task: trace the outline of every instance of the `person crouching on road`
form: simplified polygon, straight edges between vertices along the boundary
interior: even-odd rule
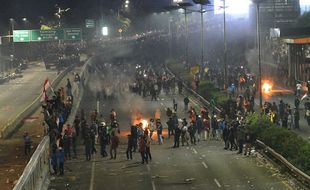
[[[119,144],[119,140],[118,136],[116,136],[114,131],[112,131],[111,136],[110,152],[110,154],[111,158],[109,159],[114,159],[115,161],[117,153],[117,148]]]
[[[142,161],[141,163],[144,164],[145,162],[148,163],[148,158],[146,154],[146,139],[144,135],[143,135],[139,137],[139,151],[141,155]]]

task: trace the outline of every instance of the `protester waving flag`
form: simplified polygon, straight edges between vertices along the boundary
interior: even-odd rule
[[[41,103],[42,102],[46,101],[45,102],[48,100],[47,91],[50,86],[49,80],[47,79],[46,79],[43,84],[43,90],[41,99]]]

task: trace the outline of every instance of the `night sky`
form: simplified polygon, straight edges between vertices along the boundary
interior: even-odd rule
[[[22,19],[24,17],[28,18],[33,26],[38,25],[40,16],[49,19],[55,19],[54,13],[56,12],[55,4],[57,4],[64,8],[69,7],[71,8],[71,12],[66,16],[71,19],[74,24],[75,24],[80,22],[86,18],[93,18],[97,16],[98,12],[97,13],[100,4],[102,5],[103,9],[107,10],[112,9],[117,9],[124,0],[1,0],[0,13],[0,32],[7,31],[9,23],[9,18],[14,18],[18,24]],[[136,6],[135,9],[140,10],[149,10],[153,8],[157,8],[166,4],[168,0],[130,0],[131,4]]]

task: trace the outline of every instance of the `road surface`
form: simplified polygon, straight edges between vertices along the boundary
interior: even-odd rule
[[[41,62],[34,62],[29,65],[28,69],[24,70],[22,73],[23,77],[14,79],[0,85],[0,123],[1,123],[0,127],[2,127],[11,120],[13,119],[20,113],[38,97],[42,91],[43,85],[44,80],[48,78],[50,80],[50,84],[57,76],[57,72],[54,70],[46,70],[44,64]]]
[[[155,143],[151,146],[151,150],[153,159],[149,164],[141,164],[140,153],[134,153],[134,160],[127,161],[125,156],[126,146],[126,136],[129,132],[129,124],[131,120],[132,111],[136,109],[140,110],[145,118],[149,118],[153,116],[156,109],[160,109],[162,114],[162,123],[168,121],[164,114],[165,107],[172,107],[172,96],[160,95],[160,101],[150,101],[150,98],[142,99],[139,95],[134,95],[125,90],[121,94],[117,99],[105,100],[97,102],[94,90],[88,90],[81,104],[88,116],[91,110],[94,110],[99,104],[99,110],[106,119],[113,107],[117,112],[121,130],[120,138],[121,142],[116,160],[111,160],[101,157],[99,152],[93,156],[92,161],[85,161],[84,148],[81,141],[78,143],[78,159],[68,160],[65,164],[65,175],[62,177],[52,177],[52,181],[49,187],[50,190],[72,189],[77,190],[119,190],[126,189],[164,190],[215,189],[244,190],[253,189],[257,190],[276,189],[282,190],[289,189],[293,189],[285,179],[279,177],[277,170],[264,163],[261,159],[254,157],[246,157],[242,155],[237,155],[236,152],[223,150],[223,143],[220,141],[202,141],[198,145],[188,146],[173,149],[173,140],[167,138],[166,131],[164,133],[165,138],[163,146]],[[90,89],[94,89],[94,81],[97,85],[104,82],[96,75],[92,75],[90,80],[91,85]],[[179,110],[182,110],[182,96],[174,96],[178,101],[180,106]],[[179,118],[186,117],[183,111],[178,111]],[[99,150],[98,144],[96,149]]]

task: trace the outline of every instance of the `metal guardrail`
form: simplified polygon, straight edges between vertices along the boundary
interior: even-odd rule
[[[281,163],[287,168],[288,168],[290,172],[299,177],[303,183],[309,185],[310,183],[310,176],[306,174],[297,168],[288,161],[281,155],[271,148],[263,143],[262,141],[258,140],[256,140],[257,144],[258,145],[266,150],[270,155],[276,159]],[[181,80],[184,88],[197,98],[198,98],[199,101],[205,105],[206,105],[210,106],[210,102],[209,102],[206,100],[200,95],[186,85],[181,78],[176,76],[167,66],[166,69],[172,76],[174,76],[180,80]],[[216,111],[219,112],[220,110],[219,108],[215,107]]]
[[[182,84],[186,91],[187,90],[189,92],[202,103],[205,105],[210,106],[211,106],[211,103],[205,99],[199,94],[192,89],[193,88],[188,87],[188,85],[178,76],[176,76],[166,65],[166,69],[169,73],[169,74],[173,76],[179,80],[182,81]],[[218,112],[220,112],[220,109],[215,106],[214,109]]]
[[[271,148],[265,144],[261,141],[260,140],[256,140],[257,145],[264,149],[264,150],[273,156],[276,160],[280,162],[291,172],[296,176],[300,177],[302,180],[304,182],[309,185],[310,185],[310,176],[306,174],[297,168],[288,161],[281,155]]]
[[[40,95],[28,106],[14,118],[9,121],[5,125],[1,130],[0,133],[0,138],[7,138],[11,136],[13,132],[19,128],[22,124],[23,119],[27,117],[33,113],[40,107],[40,100],[42,95],[40,92]],[[62,72],[52,81],[51,86],[54,87],[58,85],[66,74],[71,71],[73,66],[71,66],[67,68]]]
[[[50,155],[50,148],[49,137],[46,135],[38,146],[24,170],[22,175],[19,179],[13,190],[33,190],[40,189],[40,190],[48,188],[49,181]],[[83,85],[82,88],[80,83],[80,86],[73,86],[73,93],[78,99],[73,102],[73,106],[69,117],[67,121],[69,123],[73,123],[76,114],[80,105],[81,100],[83,96],[84,92]],[[88,65],[91,61],[90,58],[83,67],[80,73],[81,79],[83,78],[86,80],[83,82],[87,82],[89,77],[89,73],[85,72]]]
[[[43,182],[46,180],[47,175],[46,175],[49,171],[48,162],[49,164],[49,137],[47,136],[46,135],[38,146],[24,170],[23,173],[19,179],[13,190],[27,190],[42,189]]]

